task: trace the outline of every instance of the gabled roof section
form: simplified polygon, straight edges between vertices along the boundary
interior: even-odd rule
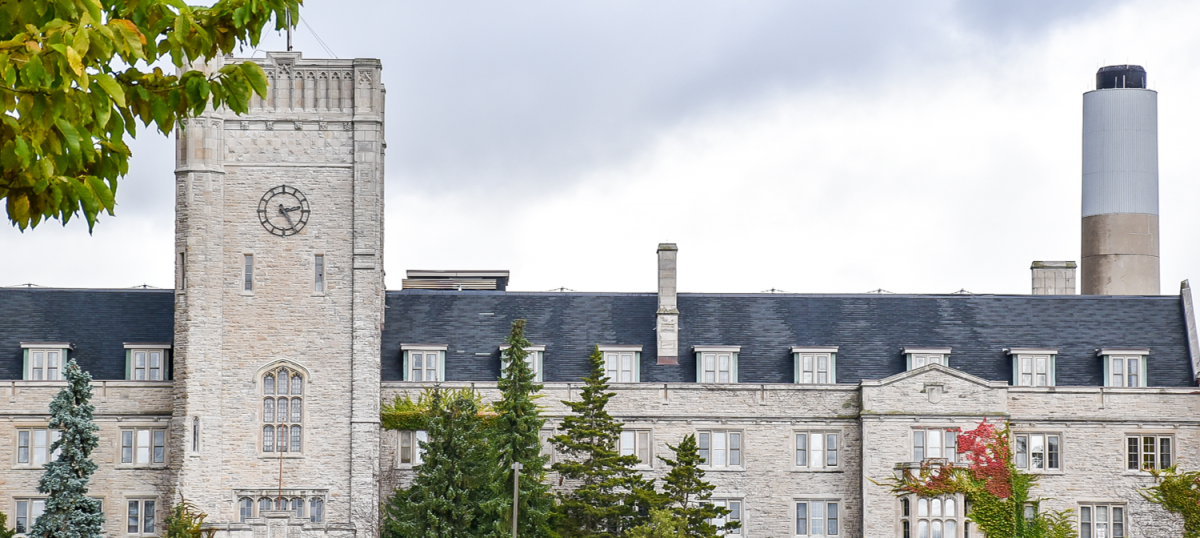
[[[865,380],[861,383],[865,386],[888,386],[906,380],[927,375],[932,372],[940,372],[986,388],[1008,388],[1008,383],[1004,381],[990,381],[967,373],[960,370],[934,363],[891,376],[881,380]]]
[[[174,333],[174,291],[157,289],[63,289],[41,288],[0,288],[0,380],[22,379],[23,356],[21,342],[69,342],[74,347],[68,356],[74,359],[97,380],[117,380],[125,378],[125,342],[172,342]]]

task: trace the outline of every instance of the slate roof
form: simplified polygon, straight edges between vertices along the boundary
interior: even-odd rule
[[[68,354],[97,380],[119,380],[125,378],[125,342],[166,343],[173,341],[174,290],[146,289],[76,289],[0,288],[0,379],[22,379],[23,355],[20,342],[70,342],[75,348]]]
[[[789,383],[794,380],[790,346],[838,346],[837,377],[842,384],[884,378],[906,370],[903,346],[951,347],[950,366],[985,379],[1012,382],[1012,366],[1003,348],[1024,347],[1058,348],[1056,380],[1059,386],[1102,386],[1103,368],[1096,348],[1150,348],[1148,385],[1155,386],[1194,386],[1182,304],[1179,296],[884,295],[714,294],[680,294],[680,365],[656,365],[655,313],[658,300],[654,294],[450,291],[406,290],[388,292],[383,345],[383,380],[401,380],[401,343],[447,344],[446,381],[493,381],[499,373],[499,350],[513,319],[528,318],[527,336],[532,343],[545,346],[544,381],[575,381],[586,374],[586,357],[595,344],[642,345],[641,380],[645,382],[689,382],[695,380],[693,345],[740,345],[739,381],[743,383]]]
[[[1094,351],[1103,347],[1150,348],[1150,386],[1194,386],[1181,301],[1175,296],[829,295],[763,294],[680,294],[680,365],[656,365],[655,313],[658,299],[653,293],[562,293],[404,290],[387,292],[382,348],[382,380],[401,380],[401,343],[447,344],[446,380],[451,381],[492,381],[499,374],[499,349],[513,319],[528,318],[528,337],[534,344],[545,345],[545,381],[575,381],[586,374],[586,357],[595,344],[643,345],[641,376],[643,382],[692,382],[695,376],[695,359],[690,350],[697,345],[740,345],[739,376],[742,383],[790,383],[793,378],[790,346],[838,346],[837,381],[852,384],[864,379],[882,379],[905,370],[902,346],[943,346],[953,348],[950,365],[987,380],[1011,382],[1011,360],[1002,349],[1013,347],[1058,347],[1057,382],[1058,386],[1101,386],[1102,366]],[[21,379],[23,341],[68,341],[76,347],[70,354],[97,379],[124,379],[124,342],[170,342],[173,338],[173,290],[148,290],[0,288],[0,379]]]

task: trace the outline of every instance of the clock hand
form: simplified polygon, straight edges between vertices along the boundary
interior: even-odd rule
[[[279,211],[285,218],[288,222],[291,228],[295,228],[295,225],[290,216],[282,204],[279,204]]]
[[[300,210],[302,206],[295,206],[293,207],[289,208],[285,208],[282,210],[288,212]]]

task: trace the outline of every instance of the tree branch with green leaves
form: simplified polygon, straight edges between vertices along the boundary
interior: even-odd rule
[[[262,68],[250,61],[227,64],[212,71],[195,67],[231,53],[240,46],[258,44],[264,29],[274,20],[275,30],[286,29],[288,11],[297,12],[301,0],[220,0],[210,7],[189,6],[181,0],[43,0],[0,3],[0,163],[0,192],[9,220],[22,231],[54,218],[65,224],[81,212],[92,230],[100,213],[114,214],[118,181],[127,174],[131,151],[126,141],[137,136],[137,122],[167,134],[184,118],[201,114],[208,108],[225,107],[238,114],[247,112],[252,92],[265,97],[268,82]],[[164,72],[164,63],[179,73]]]

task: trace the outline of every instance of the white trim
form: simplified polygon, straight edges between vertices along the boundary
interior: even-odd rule
[[[1150,350],[1146,348],[1101,348],[1096,351],[1097,356],[1122,355],[1141,355],[1145,356],[1150,354]]]
[[[306,367],[298,363],[288,359],[276,359],[259,368],[256,374],[255,383],[262,383],[262,377],[271,370],[285,366],[303,372],[306,383],[311,383],[312,379],[312,374]],[[261,396],[261,387],[258,391],[259,396]]]
[[[630,351],[639,352],[643,351],[643,345],[598,345],[599,350],[602,352],[611,351],[611,352]]]
[[[1025,355],[1058,355],[1058,348],[1005,348],[1004,351],[1009,355],[1016,355],[1020,354]]]
[[[123,343],[124,349],[147,349],[168,350],[172,349],[172,344],[168,343]]]
[[[939,354],[948,355],[952,353],[952,348],[948,347],[931,348],[913,347],[907,347],[902,347],[902,354]]]
[[[693,346],[693,352],[725,352],[740,353],[740,346]]]
[[[837,346],[825,346],[809,347],[791,346],[791,353],[837,353],[840,348]]]
[[[403,351],[415,350],[424,351],[448,351],[448,344],[427,344],[405,343],[401,343],[399,348]]]
[[[20,342],[20,347],[23,349],[31,349],[35,348],[40,349],[74,349],[73,345],[67,342]]]
[[[533,351],[541,352],[545,352],[546,346],[544,345],[531,345],[524,348],[526,352],[535,352]],[[510,348],[511,346],[507,344],[503,344],[499,346],[499,350],[502,352]]]

